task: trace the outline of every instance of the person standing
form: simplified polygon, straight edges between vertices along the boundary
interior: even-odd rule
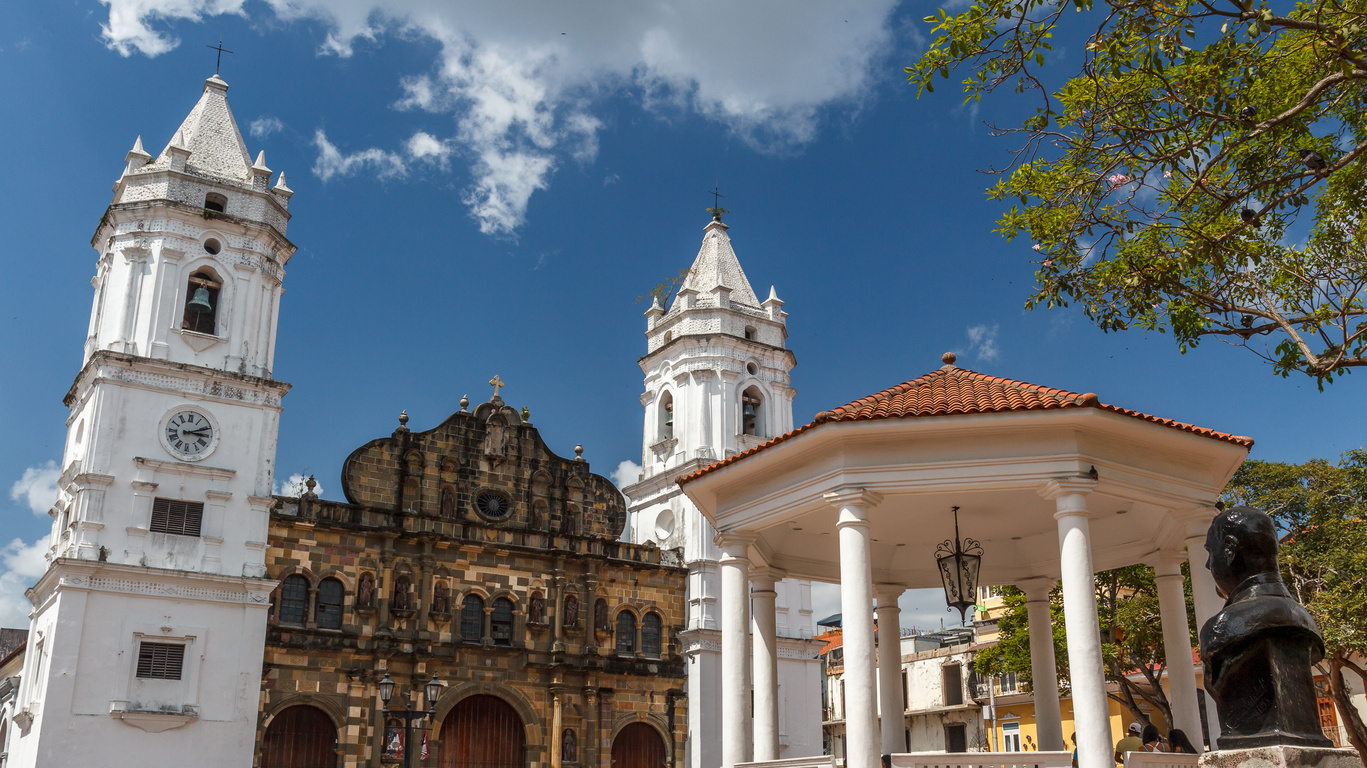
[[[1114,758],[1116,763],[1123,765],[1125,758],[1125,753],[1133,751],[1139,751],[1143,749],[1143,743],[1141,736],[1143,729],[1139,722],[1135,721],[1129,725],[1127,735],[1118,742],[1116,746]]]

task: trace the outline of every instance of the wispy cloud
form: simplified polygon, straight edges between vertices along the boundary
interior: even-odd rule
[[[418,2],[413,0],[277,0],[249,6],[245,0],[105,0],[110,10],[102,33],[107,46],[123,55],[161,55],[180,44],[172,31],[177,25],[226,14],[248,17],[272,13],[279,21],[321,23],[327,38],[319,53],[347,57],[358,41],[373,42],[387,36],[407,45],[436,42],[440,52],[428,71],[403,77],[391,106],[446,116],[454,126],[451,139],[395,138],[390,149],[372,148],[345,155],[319,132],[316,172],[324,180],[366,170],[386,178],[403,176],[408,162],[433,162],[439,167],[458,157],[467,159],[473,180],[461,196],[483,233],[507,237],[525,222],[531,195],[549,187],[555,171],[566,159],[589,164],[597,157],[604,123],[600,115],[607,100],[625,95],[663,116],[671,112],[693,113],[720,124],[760,153],[796,152],[817,136],[833,109],[856,115],[869,92],[875,67],[900,37],[892,27],[894,0],[836,0],[822,4],[730,3],[722,0],[580,5],[549,3],[520,6]]]
[[[981,324],[969,326],[966,330],[969,340],[970,347],[978,361],[993,361],[999,358],[999,349],[997,340],[999,327],[996,323],[992,325]]]
[[[23,593],[45,571],[46,536],[28,544],[17,538],[0,548],[0,627],[28,627],[28,615],[31,605]]]
[[[273,116],[262,116],[251,122],[249,126],[250,135],[254,138],[260,140],[283,130],[284,126],[283,122],[279,119]]]
[[[60,475],[60,469],[55,461],[49,461],[39,466],[26,468],[20,479],[13,484],[10,490],[10,498],[14,501],[25,503],[35,515],[45,516],[57,499],[58,491],[57,482]]]
[[[291,474],[289,478],[280,483],[276,491],[277,495],[291,497],[297,497],[301,496],[308,490],[306,484],[307,476],[300,474]],[[315,484],[314,493],[319,496],[323,496],[324,491],[322,486],[317,483],[315,478]]]
[[[314,143],[320,153],[313,167],[313,173],[321,180],[325,182],[337,176],[344,176],[370,169],[379,180],[403,175],[408,171],[405,162],[399,155],[377,148],[372,148],[345,155],[329,141],[324,131],[320,129],[315,132]]]

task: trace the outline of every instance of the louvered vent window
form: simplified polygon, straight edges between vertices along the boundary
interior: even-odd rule
[[[180,644],[141,642],[139,649],[136,676],[141,679],[181,680],[182,676],[185,646]]]
[[[197,502],[156,498],[154,501],[149,531],[155,532],[200,537],[204,506],[203,502]]]

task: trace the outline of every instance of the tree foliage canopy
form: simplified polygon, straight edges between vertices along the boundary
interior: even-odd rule
[[[1284,376],[1299,370],[1323,383],[1367,363],[1367,227],[1362,226],[1367,207],[1367,0],[1272,4],[1255,0],[1075,0],[977,0],[964,13],[927,16],[934,38],[919,62],[906,69],[909,81],[930,92],[936,79],[966,72],[961,86],[971,101],[1004,87],[1039,98],[1036,110],[1018,127],[994,127],[994,133],[1019,140],[989,197],[1011,203],[997,229],[1009,240],[1028,234],[1038,255],[1037,288],[1026,307],[1078,304],[1103,331],[1137,328],[1172,332],[1183,352],[1212,336],[1254,351]],[[1087,12],[1082,55],[1052,54],[1056,30],[1062,37],[1073,23],[1064,14]],[[1046,85],[1045,61],[1081,59],[1081,67],[1056,90]]]

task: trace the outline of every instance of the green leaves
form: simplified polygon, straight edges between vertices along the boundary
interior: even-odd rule
[[[1004,86],[1040,99],[1040,106],[1018,126],[995,131],[1018,142],[1011,163],[988,190],[989,199],[1018,202],[999,218],[997,230],[1009,241],[1024,236],[1049,258],[1026,307],[1079,305],[1103,331],[1139,327],[1171,333],[1183,352],[1210,338],[1250,349],[1282,376],[1296,370],[1324,383],[1367,363],[1367,268],[1358,223],[1366,223],[1367,69],[1362,58],[1367,0],[1328,5],[1302,3],[1282,17],[1264,5],[1251,12],[1186,2],[1131,4],[1111,0],[1097,13],[1097,26],[1073,61],[1077,74],[1049,82],[1045,78],[1047,52],[1064,7],[1035,0],[981,0],[962,13],[927,16],[934,38],[920,61],[904,70],[920,90],[932,91],[934,80],[960,76],[966,99],[978,100]],[[1309,169],[1297,151],[1311,148],[1326,159],[1327,168]]]

